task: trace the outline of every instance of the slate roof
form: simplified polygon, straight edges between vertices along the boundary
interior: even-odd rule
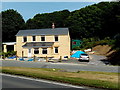
[[[46,47],[53,47],[51,46],[55,43],[53,42],[29,42],[22,46],[24,48],[33,48]]]
[[[69,31],[68,28],[53,28],[55,29],[49,28],[51,29],[37,29],[25,30],[21,30],[15,35],[18,36],[30,36],[43,35],[67,35]]]

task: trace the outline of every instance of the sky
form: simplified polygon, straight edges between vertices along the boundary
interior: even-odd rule
[[[64,0],[59,0],[55,1],[57,0],[25,0],[21,2],[20,0],[2,0],[2,5],[1,9],[2,7],[1,11],[6,11],[4,10],[13,9],[18,11],[16,12],[18,12],[22,15],[24,20],[26,21],[31,18],[33,18],[36,14],[41,13],[39,14],[44,13],[50,13],[55,11],[59,11],[67,9],[67,10],[72,11],[77,10],[86,6],[94,4],[100,2],[100,0],[84,0],[84,2],[83,2],[79,0],[75,0],[73,1],[75,2],[71,2],[74,0],[65,0],[64,1],[63,3],[62,1]],[[61,2],[56,2],[59,1]],[[48,1],[50,2],[47,2]],[[55,2],[52,2],[53,1]],[[70,2],[67,2],[68,1]],[[92,2],[93,1],[95,2]]]

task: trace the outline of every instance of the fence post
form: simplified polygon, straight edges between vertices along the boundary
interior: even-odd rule
[[[22,60],[23,58],[23,50],[22,52]]]
[[[18,57],[16,54],[16,59],[17,61],[17,57]]]
[[[46,55],[46,62],[48,62],[48,57]]]
[[[17,55],[17,50],[16,53],[16,61],[17,59],[18,56]]]
[[[63,61],[62,60],[62,56],[60,56],[59,62]]]
[[[34,60],[35,62],[35,54],[33,58]]]

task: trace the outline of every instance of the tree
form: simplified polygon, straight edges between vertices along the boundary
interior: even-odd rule
[[[118,33],[120,33],[120,29],[119,31],[120,25],[120,16],[119,18],[120,14],[120,2],[102,2],[95,5],[95,6],[102,10],[103,12],[102,16],[103,20],[103,22],[102,29],[104,33],[103,32],[102,37],[107,37],[108,36],[112,38]]]
[[[40,28],[38,29],[43,28],[51,28],[53,21],[55,23],[55,27],[66,27],[65,22],[66,22],[66,18],[69,16],[70,12],[67,10],[63,10],[61,11],[56,11],[52,13],[37,14],[31,19],[29,19],[26,23],[27,29],[31,29],[30,28],[32,29],[35,28],[33,29]]]
[[[5,42],[11,42],[16,40],[15,36],[20,29],[25,29],[25,22],[20,14],[16,11],[12,9],[8,9],[10,10],[2,11],[2,41]]]
[[[95,37],[99,35],[100,33],[98,32],[101,32],[102,20],[101,18],[102,12],[103,11],[95,6],[88,6],[84,8],[82,8],[82,9],[71,12],[71,14],[67,19],[67,26],[71,27],[70,28],[70,30],[72,37],[73,38],[77,38],[79,39],[84,37],[87,38],[92,37],[96,36]]]

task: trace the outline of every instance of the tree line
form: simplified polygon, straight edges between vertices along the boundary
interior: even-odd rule
[[[32,29],[51,28],[53,21],[55,24],[56,28],[60,28],[67,27],[69,28],[70,32],[71,39],[75,39],[92,38],[103,39],[107,37],[112,38],[119,37],[120,33],[120,2],[99,2],[101,3],[91,5],[71,12],[68,10],[56,11],[51,13],[37,14],[32,18],[28,19],[25,23],[25,21],[20,13],[19,13],[15,10],[11,9],[4,11],[1,12],[2,16],[2,38],[3,42],[9,42],[15,41],[15,36],[16,34],[19,30]]]

